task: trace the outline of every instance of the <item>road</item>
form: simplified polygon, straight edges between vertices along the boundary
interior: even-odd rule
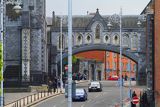
[[[84,102],[73,102],[72,106],[75,107],[115,107],[115,106],[119,101],[120,103],[120,89],[116,84],[118,83],[115,81],[103,81],[101,82],[103,86],[103,91],[101,92],[88,92],[88,100]],[[33,106],[36,107],[67,107],[67,99],[63,96],[65,95],[59,95],[61,96],[54,97],[47,100],[41,102]],[[81,88],[85,88],[87,90],[88,83],[80,83],[82,84],[78,84],[77,87]],[[128,89],[124,87],[123,89],[123,93],[124,97],[122,98],[126,99],[128,95]]]

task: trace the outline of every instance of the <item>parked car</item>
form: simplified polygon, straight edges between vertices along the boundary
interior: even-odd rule
[[[88,95],[85,89],[81,88],[77,88],[75,92],[75,94],[72,98],[73,101],[86,101],[88,97]]]
[[[109,75],[108,80],[115,80],[113,81],[117,80],[116,81],[120,78],[116,75],[112,75],[114,76],[110,76]]]
[[[93,81],[89,84],[88,89],[89,92],[94,91],[102,91],[102,84],[98,81]]]

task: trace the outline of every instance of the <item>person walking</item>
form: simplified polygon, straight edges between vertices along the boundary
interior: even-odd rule
[[[54,79],[52,84],[54,93],[56,92],[57,84],[56,79],[55,81]]]
[[[51,92],[52,90],[52,81],[50,79],[48,82],[48,92]]]

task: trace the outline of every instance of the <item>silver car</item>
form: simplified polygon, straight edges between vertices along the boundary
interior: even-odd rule
[[[88,89],[89,92],[94,91],[100,91],[101,93],[102,89],[102,84],[98,81],[93,81],[89,84]]]

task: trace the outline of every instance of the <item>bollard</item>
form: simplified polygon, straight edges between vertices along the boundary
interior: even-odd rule
[[[23,100],[23,106],[25,106],[25,97]]]

